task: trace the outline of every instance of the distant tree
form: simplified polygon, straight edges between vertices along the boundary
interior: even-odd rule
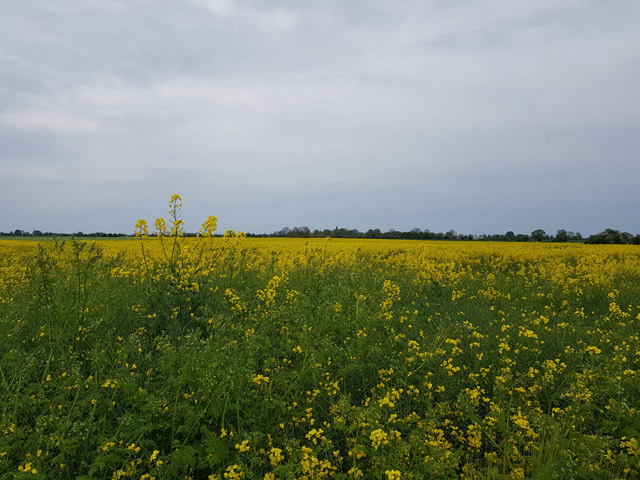
[[[290,232],[291,237],[292,236],[299,237],[309,237],[311,232],[308,226],[299,227],[295,226]]]
[[[633,235],[628,232],[622,232],[620,235],[621,239],[621,243],[625,244],[629,244],[632,243],[633,239]]]
[[[617,230],[609,228],[607,228],[604,232],[600,233],[607,239],[607,243],[614,244],[618,244],[622,243],[622,237],[621,233]]]
[[[532,232],[531,233],[531,237],[534,241],[539,242],[543,241],[546,235],[545,231],[541,229],[537,229]]]
[[[419,239],[423,238],[423,234],[421,229],[419,228],[414,228],[409,232],[408,233],[408,238],[415,239]]]
[[[507,241],[514,241],[516,237],[513,231],[507,231],[504,236],[504,239]]]
[[[558,230],[555,238],[556,242],[567,242],[569,238],[567,231],[563,229],[559,229],[561,230]]]
[[[619,244],[623,243],[624,236],[617,230],[608,228],[603,231],[597,234],[589,236],[585,243],[590,244]]]
[[[289,227],[284,227],[272,235],[280,237],[287,236],[288,236],[291,230]]]
[[[32,233],[33,236],[42,236],[42,231],[38,230],[33,230]]]

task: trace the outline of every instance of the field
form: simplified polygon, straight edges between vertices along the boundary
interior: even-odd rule
[[[640,248],[633,246],[604,246],[569,244],[249,239],[231,232],[224,238],[213,238],[205,227],[201,238],[145,238],[145,224],[137,225],[142,236],[125,240],[42,242],[11,240],[0,241],[0,478],[130,479],[321,479],[525,478],[592,479],[638,478],[640,466]]]

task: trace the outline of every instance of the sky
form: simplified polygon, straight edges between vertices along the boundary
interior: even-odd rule
[[[640,3],[636,0],[316,0],[64,0],[4,0],[0,22],[0,231],[109,232],[132,233],[136,219],[166,216],[171,194],[181,194],[186,231],[197,231],[209,214],[219,217],[219,228],[269,234],[284,227],[414,229],[470,234],[569,230],[588,235],[610,228],[640,234]]]

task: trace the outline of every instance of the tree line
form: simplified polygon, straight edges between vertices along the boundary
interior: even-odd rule
[[[640,245],[640,234],[635,235],[609,228],[597,234],[585,238],[578,232],[567,231],[563,229],[557,230],[556,235],[550,235],[541,229],[537,229],[528,234],[516,233],[509,231],[503,234],[484,234],[478,235],[460,234],[452,230],[444,233],[440,232],[433,232],[428,229],[415,228],[409,231],[399,231],[392,229],[383,232],[377,228],[362,232],[357,229],[339,228],[321,230],[317,229],[313,230],[306,226],[296,227],[285,227],[270,234],[263,234],[247,233],[247,237],[332,238],[390,239],[431,240],[493,241],[518,242],[567,242],[593,244],[631,244]],[[0,236],[39,237],[90,237],[107,238],[132,236],[131,234],[117,233],[94,232],[86,234],[80,231],[75,233],[57,233],[34,230],[30,232],[23,230],[17,229],[8,233],[0,232]],[[185,236],[196,236],[196,233],[185,233]]]
[[[0,236],[9,236],[54,237],[125,237],[130,236],[130,234],[120,233],[110,233],[100,232],[84,233],[80,231],[73,233],[59,233],[47,231],[35,230],[30,232],[25,230],[17,229],[10,232],[0,232]]]
[[[556,235],[550,235],[541,229],[537,229],[528,234],[517,234],[512,231],[501,234],[484,234],[478,235],[460,234],[452,230],[445,233],[416,228],[409,231],[398,231],[393,229],[383,232],[379,229],[370,229],[365,232],[354,229],[341,228],[318,230],[312,230],[308,227],[285,227],[268,235],[251,235],[255,236],[281,237],[302,238],[365,238],[388,239],[439,240],[490,241],[523,242],[567,242],[597,244],[633,244],[640,245],[640,234],[635,235],[609,228],[602,232],[592,235],[585,239],[580,232],[574,232],[563,229],[557,230]]]

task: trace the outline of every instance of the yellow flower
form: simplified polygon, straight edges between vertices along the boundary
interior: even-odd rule
[[[347,473],[349,477],[356,479],[364,478],[363,477],[364,475],[362,471],[356,467],[352,467]]]
[[[209,216],[205,222],[202,225],[200,232],[203,236],[207,237],[211,237],[217,229],[217,225],[218,219],[214,216]]]
[[[323,435],[324,432],[322,428],[318,429],[314,428],[306,434],[306,438],[311,441],[316,445],[318,444],[318,440],[322,440],[326,438]]]
[[[140,219],[136,221],[135,228],[135,236],[139,237],[140,236],[149,236],[148,225],[145,219]]]
[[[387,476],[387,480],[400,480],[401,478],[401,472],[397,470],[386,470],[385,473]]]
[[[482,434],[481,427],[475,424],[468,427],[467,435],[468,443],[471,448],[479,449],[482,445]]]
[[[284,460],[284,457],[282,449],[273,447],[275,448],[270,449],[269,456],[270,462],[272,467],[274,467]]]
[[[156,459],[160,452],[158,450],[154,450],[151,455],[150,458],[149,462],[151,463],[152,462]]]
[[[159,236],[166,235],[168,232],[166,222],[164,218],[157,218],[155,222],[155,226],[156,232]]]
[[[249,444],[249,440],[245,440],[240,443],[241,444],[236,444],[235,447],[239,452],[246,452],[250,450]]]
[[[267,383],[270,381],[269,377],[259,374],[257,375],[253,375],[252,377],[252,381],[258,385],[259,385],[262,383]]]
[[[225,473],[224,474],[224,478],[230,480],[240,480],[244,475],[244,474],[241,469],[237,464],[233,464],[235,465],[228,466]]]
[[[378,450],[379,446],[388,444],[388,435],[381,429],[375,429],[370,435],[371,443],[375,450]]]

